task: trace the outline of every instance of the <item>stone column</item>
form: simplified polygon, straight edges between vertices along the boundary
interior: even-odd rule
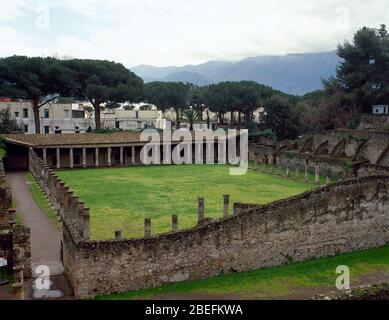
[[[174,214],[176,215],[172,215],[172,230],[173,232],[177,232],[178,230],[178,215]]]
[[[326,172],[326,184],[332,183],[331,182],[331,177],[330,179],[331,175],[331,170],[329,166],[328,165]]]
[[[60,164],[60,148],[57,148],[56,150],[57,164],[57,169],[60,169],[61,165]]]
[[[199,197],[198,200],[198,223],[200,224],[204,222],[204,198]]]
[[[43,148],[43,160],[45,163],[46,165],[47,163],[47,149],[45,148]]]
[[[289,177],[290,177],[290,160],[287,160],[286,163],[286,176]]]
[[[308,163],[307,159],[305,159],[304,164],[304,171],[305,169],[304,180],[307,181],[308,181],[309,177]]]
[[[99,167],[99,148],[96,147],[95,150],[95,166],[98,167]]]
[[[226,217],[228,216],[229,212],[229,200],[230,196],[228,195],[224,195],[223,198],[224,202],[223,209],[223,216]]]
[[[279,175],[282,175],[282,169],[281,158],[279,158],[277,159],[278,165],[278,171]]]
[[[317,164],[315,166],[315,182],[316,184],[320,184],[320,166],[321,165]]]
[[[295,176],[297,180],[299,178],[300,164],[300,160],[299,162],[296,158],[295,163]]]
[[[73,152],[73,148],[69,148],[70,165],[70,168],[73,168],[74,166],[74,159]]]
[[[135,152],[135,146],[130,147],[132,148],[132,163],[134,166],[136,161]]]
[[[124,152],[123,152],[124,150],[123,149],[125,148],[121,147],[120,148],[120,165],[123,166],[124,164]]]
[[[111,156],[112,148],[110,147],[107,148],[108,157],[107,162],[108,160],[108,166],[111,166]]]
[[[83,148],[82,151],[82,164],[83,168],[86,168],[87,164],[86,157],[86,148]]]
[[[144,237],[147,238],[151,237],[151,218],[145,218],[144,221]]]

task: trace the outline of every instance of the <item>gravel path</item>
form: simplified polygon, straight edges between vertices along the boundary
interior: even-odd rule
[[[60,290],[68,294],[69,290],[66,279],[63,275],[63,266],[60,260],[60,244],[61,234],[59,228],[52,223],[41,209],[36,204],[29,190],[29,185],[26,172],[11,172],[7,174],[7,179],[12,191],[12,195],[16,205],[16,209],[21,218],[23,224],[31,229],[31,241],[32,261],[33,273],[37,265],[45,265],[49,267],[51,276],[58,276],[63,279],[59,283],[61,284],[56,288],[50,288],[53,290]],[[54,284],[58,281],[53,281]]]

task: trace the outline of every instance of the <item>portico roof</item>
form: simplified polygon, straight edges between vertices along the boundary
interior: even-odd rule
[[[138,145],[143,145],[149,141],[141,141],[141,132],[137,132],[117,132],[104,134],[90,133],[78,133],[56,134],[8,134],[2,135],[6,142],[35,148],[66,147],[88,147],[109,146]],[[182,140],[178,138],[171,140],[175,142],[179,142]],[[192,131],[192,136],[194,139],[194,135]]]
[[[46,147],[69,146],[107,145],[116,145],[140,143],[140,132],[117,132],[115,133],[104,134],[88,133],[52,134],[14,134],[2,135],[6,142],[33,147]]]

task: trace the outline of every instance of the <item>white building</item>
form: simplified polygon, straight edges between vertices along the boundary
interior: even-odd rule
[[[104,110],[101,114],[101,123],[103,128],[117,129],[126,130],[141,130],[145,128],[153,128],[164,129],[166,121],[163,116],[162,112],[158,110],[119,110],[114,109],[110,110]]]
[[[375,114],[389,114],[389,106],[387,105],[373,105],[372,109],[372,113]]]
[[[84,110],[83,104],[64,104],[50,103],[40,108],[40,132],[45,134],[58,133],[82,133],[95,128],[94,112],[90,113]],[[110,110],[108,109],[101,112],[101,123],[103,128],[127,130],[140,130],[151,127],[164,129],[165,125],[165,120],[161,111],[155,110],[115,110],[117,109]],[[25,101],[21,102],[0,102],[0,110],[8,109],[11,113],[11,115],[24,129],[26,133],[35,133],[35,124],[32,106],[30,101]]]
[[[78,104],[64,104],[48,103],[40,108],[39,112],[40,120],[40,133],[69,133],[86,132],[89,127],[94,127],[94,120],[85,118],[85,112],[78,107]],[[35,133],[35,124],[33,111],[31,101],[25,101],[23,102],[0,102],[0,110],[9,109],[12,117],[16,120],[18,124],[24,127],[25,133]]]

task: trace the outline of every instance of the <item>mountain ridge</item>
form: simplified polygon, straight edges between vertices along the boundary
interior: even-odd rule
[[[337,65],[342,60],[337,56],[336,51],[327,51],[329,52],[288,54],[283,56],[271,55],[250,57],[237,61],[225,61],[211,60],[201,64],[196,65],[190,64],[179,67],[175,66],[157,67],[150,65],[141,65],[129,68],[139,76],[143,78],[145,82],[156,81],[176,81],[189,82],[200,86],[225,81],[234,81],[249,80],[268,85],[278,90],[291,94],[301,95],[322,88],[322,79],[326,79],[335,74]]]

